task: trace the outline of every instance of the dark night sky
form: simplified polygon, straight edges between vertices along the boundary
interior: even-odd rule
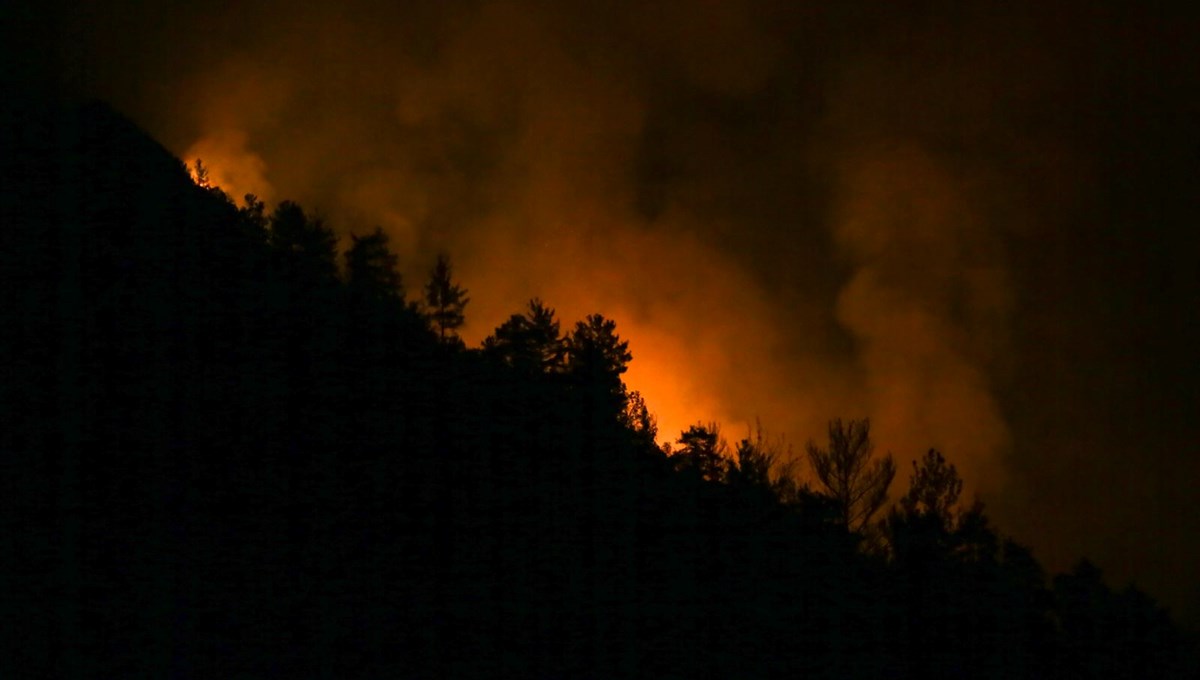
[[[1031,544],[1051,569],[1089,554],[1118,586],[1133,578],[1195,622],[1200,616],[1200,521],[1194,485],[1200,478],[1196,372],[1200,180],[1200,23],[1159,3],[860,3],[708,2],[352,2],[302,10],[295,2],[199,3],[171,16],[136,2],[91,3],[53,13],[16,9],[11,25],[23,39],[10,62],[74,92],[106,98],[179,155],[203,157],[230,193],[256,192],[271,201],[290,197],[321,210],[346,234],[381,224],[398,244],[410,282],[420,276],[433,250],[449,248],[472,295],[467,338],[476,341],[531,295],[541,295],[568,320],[596,310],[616,318],[635,355],[630,377],[669,429],[717,418],[735,439],[755,417],[796,444],[820,435],[826,418],[871,415],[879,445],[906,463],[934,445],[956,462],[1001,529]]]

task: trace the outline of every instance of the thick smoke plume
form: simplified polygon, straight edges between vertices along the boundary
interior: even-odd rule
[[[1054,566],[1088,551],[1125,578],[1143,569],[1117,556],[1146,548],[1125,531],[1110,544],[1088,532],[1115,507],[1145,508],[1147,491],[1174,513],[1183,494],[1167,464],[1149,467],[1119,453],[1159,423],[1157,444],[1195,443],[1181,419],[1139,411],[1123,422],[1124,390],[1186,390],[1136,381],[1128,356],[1186,357],[1190,337],[1171,310],[1195,297],[1194,275],[1151,290],[1132,282],[1142,267],[1184,272],[1177,251],[1169,228],[1189,213],[1176,198],[1200,193],[1177,178],[1195,176],[1194,161],[1173,140],[1195,126],[1170,103],[1196,85],[1168,63],[1194,63],[1195,42],[1182,40],[1194,18],[1149,16],[1133,8],[1004,3],[898,4],[866,11],[851,4],[758,1],[554,2],[513,1],[345,3],[318,9],[270,1],[235,7],[205,4],[165,22],[118,6],[88,9],[67,23],[74,78],[133,114],[177,154],[202,158],[229,193],[300,200],[347,234],[383,226],[399,253],[410,291],[419,287],[437,250],[448,250],[471,297],[466,337],[476,343],[532,296],[542,297],[567,323],[594,311],[613,317],[635,356],[627,379],[657,413],[666,439],[694,421],[719,420],[734,438],[756,418],[797,445],[822,435],[827,418],[872,416],[878,449],[896,454],[902,472],[929,447],[941,449],[994,508],[999,524],[1033,540]],[[1181,537],[1197,520],[1169,524],[1151,510],[1117,523]],[[1168,339],[1122,331],[1136,317],[1182,331]],[[139,37],[117,45],[107,37],[132,24]],[[1079,377],[1097,371],[1116,377],[1103,386]],[[1147,224],[1161,229],[1149,240],[1137,232]],[[1192,557],[1159,573],[1180,572]]]
[[[766,20],[749,9],[714,3],[697,10],[685,3],[628,9],[617,16],[567,15],[529,4],[488,3],[469,11],[415,12],[416,21],[438,33],[434,45],[370,40],[369,17],[306,16],[245,54],[213,56],[209,68],[195,72],[183,91],[196,102],[184,155],[205,159],[215,181],[235,196],[292,197],[314,205],[348,230],[384,226],[402,256],[410,283],[418,283],[434,250],[448,249],[473,297],[466,337],[477,342],[532,295],[544,298],[568,321],[597,310],[616,319],[636,353],[628,382],[645,393],[669,439],[694,420],[718,419],[738,432],[755,418],[798,439],[820,433],[825,419],[848,411],[865,414],[870,406],[850,357],[824,347],[838,332],[823,301],[786,304],[759,269],[780,266],[826,269],[828,254],[806,248],[793,263],[758,262],[755,243],[736,241],[762,227],[740,210],[752,200],[779,201],[759,188],[744,196],[730,195],[731,163],[749,167],[761,161],[724,130],[747,98],[765,87],[782,49],[757,35]],[[820,214],[790,215],[808,242],[829,240]],[[692,115],[690,98],[731,110]],[[798,138],[804,132],[783,123],[766,134]],[[798,326],[810,337],[797,347],[790,337]],[[695,118],[665,130],[679,114]],[[774,237],[791,250],[788,233]],[[666,74],[645,70],[653,63]]]
[[[855,336],[859,349],[858,361],[865,371],[865,396],[881,430],[902,443],[901,450],[919,450],[923,443],[955,454],[966,467],[967,478],[996,491],[1002,476],[1000,456],[1008,452],[1010,434],[992,390],[991,365],[1007,335],[1012,296],[1008,273],[991,226],[977,211],[970,189],[918,149],[898,143],[861,157],[848,152],[842,174],[842,195],[834,227],[836,241],[855,268],[835,302],[838,321]]]

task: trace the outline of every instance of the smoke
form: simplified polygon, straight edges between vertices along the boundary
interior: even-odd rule
[[[860,348],[858,360],[865,372],[864,396],[880,430],[907,453],[928,446],[951,452],[966,479],[995,493],[1003,480],[1002,456],[1008,452],[1011,436],[990,383],[990,362],[1004,350],[1013,296],[1007,268],[993,226],[974,209],[970,189],[922,150],[900,143],[845,157],[840,175],[843,189],[834,226],[836,242],[855,269],[836,300],[837,320],[852,333]]]
[[[263,201],[272,201],[274,190],[266,178],[267,168],[265,161],[247,148],[247,134],[237,129],[213,131],[189,147],[182,158],[203,160],[208,173],[208,181],[239,200],[248,194],[253,194]]]
[[[383,227],[392,239],[411,292],[420,286],[437,250],[447,250],[471,296],[465,338],[475,344],[533,295],[544,299],[567,323],[597,311],[615,319],[634,356],[627,378],[658,415],[664,440],[696,421],[718,420],[733,438],[757,418],[796,445],[823,437],[828,418],[871,416],[878,450],[894,452],[903,471],[930,446],[942,450],[993,507],[999,523],[1053,551],[1057,565],[1105,542],[1086,538],[1104,495],[1077,481],[1090,470],[1127,483],[1124,507],[1146,507],[1136,489],[1176,488],[1165,463],[1148,472],[1121,458],[1118,441],[1141,444],[1137,426],[1113,429],[1127,411],[1124,386],[1184,394],[1184,386],[1144,385],[1128,355],[1189,358],[1187,332],[1169,342],[1119,329],[1178,323],[1173,304],[1194,299],[1194,288],[1167,289],[1167,303],[1142,300],[1138,271],[1195,271],[1181,247],[1150,251],[1137,225],[1187,221],[1175,197],[1200,194],[1181,182],[1195,162],[1151,127],[1169,121],[1173,135],[1192,126],[1169,103],[1193,82],[1163,63],[1195,52],[1167,23],[1131,9],[968,2],[943,11],[921,2],[874,8],[751,0],[553,3],[537,0],[415,1],[313,8],[269,1],[227,7],[211,3],[154,22],[125,7],[91,8],[76,28],[81,77],[190,161],[199,155],[229,193],[298,200],[347,234]],[[1192,439],[1177,417],[1158,450]],[[1058,510],[1064,488],[1074,488],[1070,510]],[[1161,526],[1153,513],[1125,523]],[[141,30],[112,41],[129,20]],[[1110,383],[1080,377],[1099,372],[1114,376]],[[1158,422],[1146,407],[1135,422]],[[1167,179],[1156,167],[1183,169]]]
[[[186,81],[194,135],[184,154],[202,158],[229,194],[301,199],[348,231],[382,226],[392,238],[413,288],[420,282],[434,250],[449,250],[473,299],[465,338],[474,344],[533,295],[548,301],[567,322],[597,311],[616,319],[635,356],[627,382],[644,393],[669,439],[693,421],[720,420],[732,434],[757,419],[796,442],[821,436],[830,417],[874,416],[880,446],[907,462],[931,445],[944,449],[973,475],[997,483],[1009,434],[993,398],[988,374],[992,334],[1005,332],[1008,291],[1004,262],[990,242],[993,226],[971,207],[970,189],[901,134],[894,148],[849,146],[832,149],[812,141],[827,123],[812,102],[794,101],[796,87],[835,110],[857,91],[839,86],[840,72],[788,73],[826,67],[789,47],[780,23],[801,21],[765,4],[666,2],[568,10],[532,2],[489,2],[452,10],[420,5],[393,18],[394,32],[379,32],[368,15],[319,9],[282,19],[281,28],[239,51],[212,51]]]

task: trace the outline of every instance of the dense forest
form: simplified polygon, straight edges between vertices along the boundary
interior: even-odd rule
[[[1113,590],[1087,560],[1067,573],[1048,575],[1028,549],[990,524],[984,506],[963,501],[953,451],[930,451],[908,471],[873,449],[869,420],[831,418],[829,432],[797,456],[762,431],[730,444],[715,425],[698,424],[675,437],[659,433],[645,402],[621,382],[631,355],[615,321],[596,314],[573,323],[558,320],[549,301],[531,300],[476,348],[458,338],[471,295],[445,255],[434,261],[426,281],[403,282],[383,231],[354,237],[340,254],[333,229],[292,202],[234,201],[105,105],[23,102],[7,104],[0,126],[3,189],[0,193],[0,596],[0,676],[16,678],[620,678],[1196,678],[1195,643],[1156,602],[1133,586]]]

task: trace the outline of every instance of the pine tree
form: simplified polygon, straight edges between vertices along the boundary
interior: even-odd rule
[[[761,423],[756,422],[754,430],[737,444],[726,481],[732,485],[747,488],[756,488],[767,492],[781,503],[796,503],[799,499],[803,485],[799,482],[798,459],[794,458],[791,450],[782,437],[768,439]]]
[[[310,283],[333,278],[336,272],[336,237],[320,218],[309,218],[298,204],[285,200],[277,206],[271,217],[268,241],[282,257],[286,267],[297,280],[306,280]]]
[[[426,314],[443,342],[453,342],[458,340],[457,331],[465,322],[463,311],[470,299],[467,295],[467,290],[453,282],[452,269],[448,255],[439,253],[435,266],[425,287],[425,298]]]
[[[565,366],[566,340],[560,335],[559,326],[553,309],[545,306],[538,298],[529,300],[527,312],[520,314],[514,314],[483,342],[484,352],[510,366],[526,372],[541,373],[560,373]]]
[[[683,432],[677,442],[681,446],[669,457],[677,470],[694,470],[703,478],[710,481],[722,481],[726,477],[730,462],[726,456],[727,444],[721,437],[719,428],[714,422],[706,426],[702,424],[693,425]]]
[[[372,234],[362,237],[352,236],[352,245],[345,255],[347,283],[352,294],[361,299],[403,299],[404,294],[401,274],[398,270],[398,257],[388,249],[388,236],[378,227]]]
[[[954,465],[947,462],[943,455],[934,449],[930,449],[919,463],[913,461],[913,471],[908,492],[899,501],[899,511],[909,517],[926,517],[935,522],[945,530],[952,530],[956,524],[958,511],[957,507],[963,484]]]
[[[648,448],[658,449],[657,439],[658,433],[658,426],[656,417],[651,413],[643,397],[639,391],[630,391],[628,395],[626,409],[624,416],[624,424],[634,435],[636,441]]]
[[[896,472],[895,465],[890,454],[881,459],[873,460],[874,445],[871,441],[869,420],[853,421],[845,424],[838,418],[829,423],[829,447],[822,449],[810,441],[806,446],[807,455],[823,493],[835,502],[841,515],[841,524],[851,531],[861,531],[868,527],[871,519],[888,500],[888,490]]]
[[[265,212],[265,203],[254,194],[248,192],[244,197],[244,206],[237,209],[241,224],[257,238],[265,238],[269,222]]]
[[[195,183],[202,188],[208,189],[213,186],[209,177],[208,169],[203,163],[201,159],[197,158],[193,166],[190,170]]]
[[[579,322],[567,342],[567,355],[566,371],[574,382],[600,401],[593,399],[593,405],[619,418],[623,416],[627,401],[627,397],[621,375],[626,372],[628,362],[632,360],[632,355],[628,350],[628,342],[621,340],[615,331],[616,323],[596,313]]]

